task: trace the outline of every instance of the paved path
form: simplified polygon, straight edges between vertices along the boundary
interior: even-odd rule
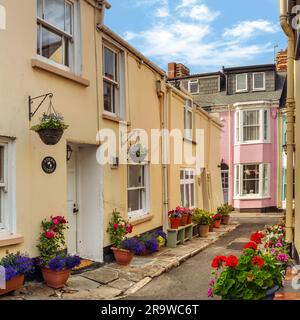
[[[188,260],[177,268],[155,279],[139,291],[134,294],[127,297],[128,300],[142,299],[153,300],[174,300],[178,299],[191,300],[207,299],[207,290],[211,269],[210,265],[213,258],[217,255],[221,255],[240,254],[243,246],[249,239],[251,232],[262,229],[267,224],[274,224],[278,222],[278,218],[272,217],[273,218],[266,217],[262,218],[243,218],[237,219],[241,224],[237,229],[226,235],[221,238],[211,246]]]

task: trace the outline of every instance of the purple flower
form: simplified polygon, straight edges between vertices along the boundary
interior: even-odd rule
[[[72,256],[68,256],[66,259],[66,269],[70,269],[70,270],[74,268],[75,267],[80,265],[81,261],[80,257],[76,255]]]
[[[12,280],[13,278],[17,276],[17,273],[13,267],[9,266],[7,267],[5,267],[5,280],[8,281]]]
[[[211,279],[209,283],[209,286],[213,286],[215,283],[215,279]]]
[[[66,258],[61,256],[56,256],[56,257],[49,261],[48,266],[52,271],[61,271],[65,269],[66,265]]]
[[[157,230],[156,232],[156,236],[160,236],[165,240],[167,240],[167,236],[166,233],[161,230]]]
[[[278,241],[275,246],[275,247],[280,248],[284,247],[283,246],[281,242],[279,241]]]
[[[156,238],[153,237],[152,239],[148,240],[145,244],[147,249],[151,252],[157,252],[159,248],[159,244]]]
[[[210,297],[213,297],[213,289],[210,287],[209,286],[207,294],[209,298]]]
[[[271,250],[271,254],[274,254],[272,255],[276,254],[276,250],[274,248],[272,249]]]
[[[278,254],[276,258],[278,262],[279,261],[287,263],[289,260],[289,258],[287,254],[281,253],[279,254]]]
[[[6,270],[6,279],[10,280],[14,277],[18,275],[23,275],[28,274],[33,271],[33,260],[25,255],[23,255],[19,253],[15,254],[11,253],[1,259],[0,263]]]

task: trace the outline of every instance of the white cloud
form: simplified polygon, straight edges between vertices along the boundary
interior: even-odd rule
[[[165,18],[170,16],[170,13],[168,7],[161,7],[163,8],[158,8],[156,12],[156,16],[159,18]]]
[[[237,24],[233,27],[225,30],[224,34],[222,34],[226,37],[230,37],[244,39],[248,39],[259,33],[275,33],[278,31],[278,27],[272,23],[268,21],[264,20],[255,20],[251,21],[243,21]]]

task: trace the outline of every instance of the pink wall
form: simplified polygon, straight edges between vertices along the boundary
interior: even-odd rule
[[[220,117],[222,120],[223,127],[221,141],[221,156],[230,168],[230,179],[229,202],[234,205],[235,208],[245,209],[255,208],[276,207],[277,187],[277,139],[277,106],[276,109],[271,109],[270,116],[270,131],[271,143],[263,144],[234,145],[234,112],[224,112],[220,113]],[[255,199],[251,200],[247,199],[243,200],[234,200],[234,192],[233,188],[234,182],[234,164],[250,164],[253,163],[271,163],[270,190],[270,198],[264,199]],[[231,135],[229,132],[230,129]]]

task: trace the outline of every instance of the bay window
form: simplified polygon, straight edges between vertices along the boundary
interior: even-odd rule
[[[241,164],[239,165],[235,165],[235,197],[268,197],[270,194],[270,164]]]
[[[149,212],[149,195],[148,172],[148,165],[128,165],[128,186],[127,190],[128,194],[128,213],[129,219],[135,219],[148,214]]]
[[[66,68],[66,69],[78,74],[81,70],[78,54],[80,52],[79,39],[80,39],[79,34],[78,11],[79,5],[77,0],[37,0],[37,54],[51,62],[57,64]]]
[[[235,143],[249,143],[266,142],[270,142],[270,114],[269,110],[265,109],[256,109],[252,110],[237,110],[235,114]]]
[[[192,208],[195,207],[195,170],[193,169],[184,169],[180,171],[180,190],[181,206]]]
[[[184,112],[184,135],[186,139],[192,140],[193,136],[193,104],[192,100],[187,100],[185,105]]]

